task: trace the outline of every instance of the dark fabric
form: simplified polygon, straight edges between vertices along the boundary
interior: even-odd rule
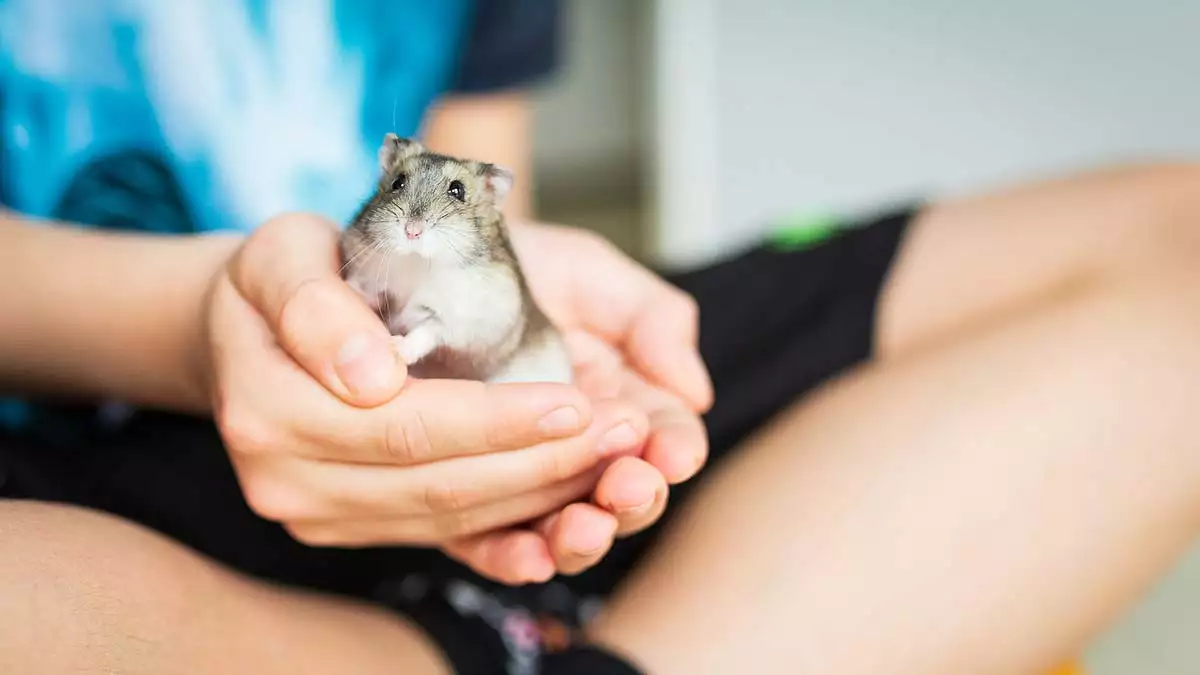
[[[452,90],[459,93],[484,93],[524,86],[535,80],[548,76],[558,68],[561,58],[562,7],[560,0],[479,0],[475,5],[471,31],[466,42]]]
[[[435,551],[411,549],[342,550],[309,548],[294,541],[280,526],[260,519],[246,506],[216,430],[210,421],[165,414],[138,413],[117,431],[93,434],[84,442],[64,448],[0,435],[0,497],[41,499],[86,505],[138,521],[231,566],[258,577],[385,603],[415,618],[450,655],[451,661],[462,675],[533,675],[542,656],[575,646],[579,627],[595,612],[598,599],[611,593],[709,472],[674,488],[664,520],[647,532],[619,541],[599,565],[583,574],[542,585],[511,588],[485,581]],[[718,465],[746,435],[825,381],[864,361],[871,355],[876,301],[912,213],[907,211],[851,229],[809,249],[789,252],[760,246],[705,269],[670,279],[695,297],[701,308],[700,349],[713,377],[717,402],[705,418],[711,449],[708,468]],[[558,646],[552,648],[544,637],[553,633]]]
[[[543,665],[543,674],[548,675],[644,675],[627,661],[607,651],[594,647],[584,646],[571,649],[565,652],[547,657]]]

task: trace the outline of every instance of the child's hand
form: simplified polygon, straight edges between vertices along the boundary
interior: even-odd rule
[[[541,517],[591,493],[608,458],[640,449],[647,437],[648,415],[631,402],[590,402],[576,388],[550,384],[487,385],[464,381],[406,380],[406,370],[392,350],[383,324],[338,276],[337,230],[329,223],[309,216],[291,215],[272,220],[257,231],[212,284],[206,315],[210,350],[210,384],[215,415],[248,503],[261,516],[282,523],[296,538],[314,545],[360,546],[405,544],[439,546]],[[481,573],[513,584],[550,577],[556,567],[540,536],[506,537],[504,547],[479,553],[467,561]]]
[[[615,539],[633,534],[654,524],[665,512],[670,484],[686,480],[698,470],[708,452],[704,427],[696,413],[677,395],[648,382],[625,364],[618,350],[593,335],[578,331],[566,333],[578,376],[578,384],[589,397],[599,401],[619,400],[633,405],[647,415],[650,425],[645,444],[635,456],[619,458],[607,467],[591,495],[533,523],[531,530],[513,529],[497,531],[448,543],[443,549],[465,562],[488,559],[490,552],[511,547],[510,540],[526,538],[535,532],[542,537],[541,548],[527,543],[521,551],[509,553],[512,565],[535,566],[544,549],[554,560],[560,573],[576,574],[599,563],[608,552]]]
[[[567,334],[581,389],[594,401],[620,401],[634,406],[651,421],[646,441],[634,455],[611,463],[589,497],[536,521],[532,529],[502,530],[453,542],[444,549],[473,567],[495,556],[495,551],[508,551],[511,566],[533,567],[548,553],[563,573],[581,572],[601,560],[615,539],[649,527],[663,515],[670,485],[689,479],[701,468],[707,455],[707,437],[698,414],[712,405],[712,387],[697,347],[698,311],[693,300],[617,250],[609,242],[583,230],[541,225],[518,225],[512,228],[514,245],[536,299],[554,323]],[[528,539],[536,533],[542,541]]]

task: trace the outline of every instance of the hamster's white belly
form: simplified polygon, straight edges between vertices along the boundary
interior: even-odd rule
[[[553,329],[539,332],[537,336],[523,336],[526,326],[524,301],[517,276],[503,265],[449,266],[410,256],[396,256],[385,269],[369,275],[357,271],[348,278],[352,285],[380,310],[392,334],[406,337],[415,333],[433,334],[436,346],[409,367],[415,377],[472,379],[496,382],[553,382],[570,383],[573,379],[572,365],[561,338]]]
[[[429,270],[421,280],[390,328],[394,334],[406,334],[416,325],[424,321],[433,320],[440,324],[441,345],[458,352],[512,352],[520,338],[519,330],[523,311],[521,293],[516,279],[508,271],[487,267],[435,268]]]

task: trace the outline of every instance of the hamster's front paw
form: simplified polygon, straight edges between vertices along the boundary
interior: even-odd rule
[[[404,360],[407,365],[411,366],[432,352],[438,345],[436,328],[430,324],[422,324],[402,336],[393,336],[393,342],[399,354]]]

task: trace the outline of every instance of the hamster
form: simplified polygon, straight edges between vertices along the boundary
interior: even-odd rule
[[[435,154],[416,141],[388,133],[379,151],[381,177],[376,192],[341,233],[343,277],[381,316],[395,338],[398,350],[415,377],[481,380],[487,382],[572,382],[572,365],[559,332],[534,301],[511,244],[501,207],[515,179],[509,171],[496,165]]]

